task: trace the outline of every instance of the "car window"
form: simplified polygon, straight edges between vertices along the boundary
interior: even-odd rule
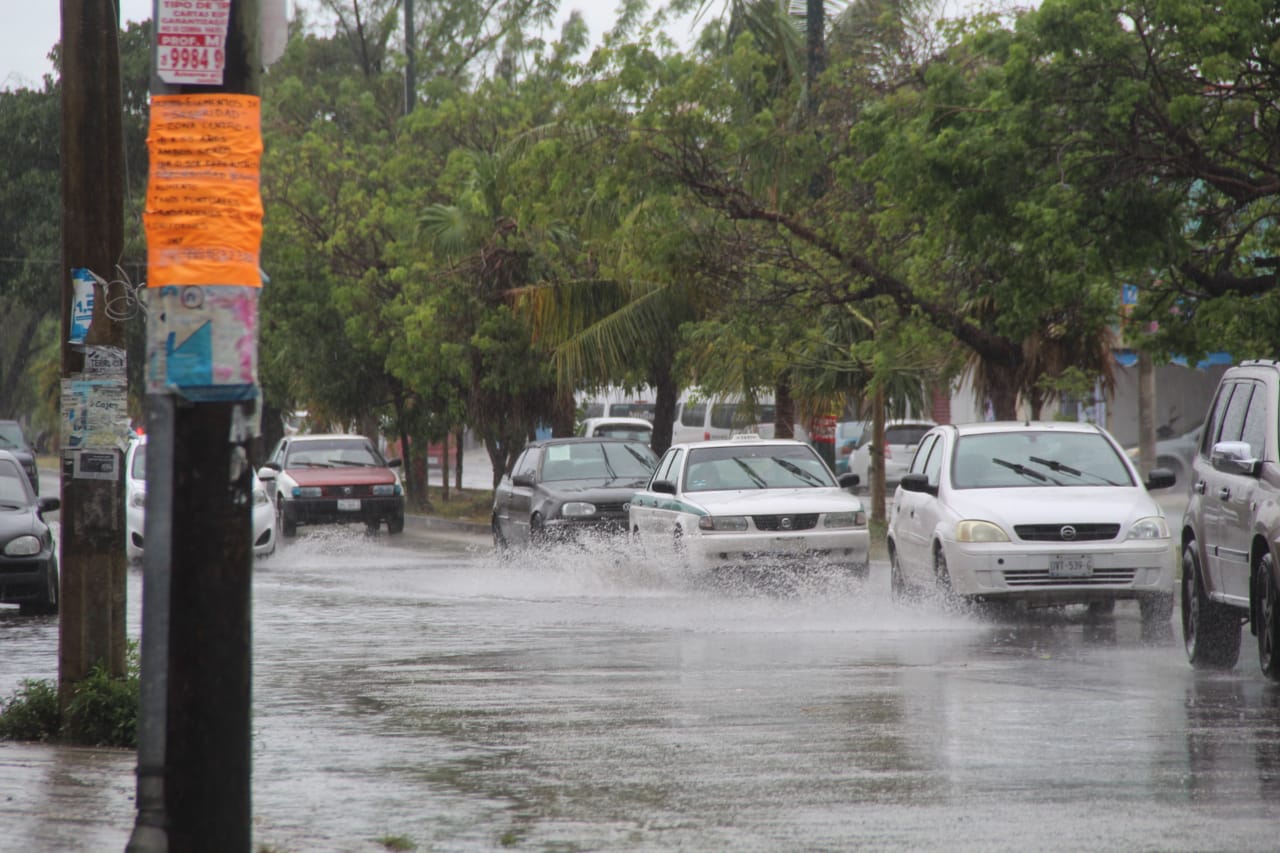
[[[1018,432],[981,433],[960,436],[956,441],[951,477],[953,486],[958,489],[987,488],[1118,485],[1129,486],[1134,484],[1128,468],[1111,443],[1101,433],[1027,430]]]
[[[930,485],[936,487],[939,483],[944,451],[944,443],[941,437],[935,435],[928,452],[923,472],[926,476]]]
[[[0,448],[5,449],[25,449],[26,443],[21,428],[16,422],[10,422],[6,423],[0,423]]]
[[[1205,422],[1206,428],[1201,436],[1200,451],[1201,455],[1207,455],[1212,446],[1218,439],[1223,418],[1231,396],[1236,388],[1237,383],[1232,382],[1221,385],[1211,410]]]
[[[655,403],[620,403],[611,405],[609,411],[609,415],[615,417],[638,417],[650,420],[654,418]]]
[[[911,473],[923,473],[925,469],[925,465],[929,454],[937,440],[937,436],[929,436],[921,442],[917,448],[914,456],[908,470]]]
[[[686,403],[682,406],[680,419],[681,425],[692,427],[701,427],[704,423],[706,415],[706,402],[699,403]]]
[[[887,426],[885,432],[885,443],[893,445],[913,445],[918,443],[921,439],[932,427],[928,425],[920,424],[918,425],[899,425]]]
[[[527,448],[518,459],[513,469],[513,477],[523,475],[531,476],[535,475],[540,454],[538,448]]]
[[[146,468],[146,458],[147,444],[139,444],[135,449],[130,474],[133,479],[144,480],[146,476],[145,472]]]
[[[1240,382],[1237,386],[1231,397],[1224,414],[1217,441],[1241,441],[1245,416],[1253,390],[1254,384],[1250,382]]]
[[[275,462],[279,464],[283,464],[285,449],[288,443],[288,439],[286,438],[278,441],[268,458],[268,461]]]
[[[0,503],[26,505],[29,500],[26,487],[26,475],[19,467],[8,460],[4,460],[0,465]]]
[[[1242,431],[1241,440],[1247,442],[1250,447],[1250,458],[1257,459],[1263,459],[1266,430],[1268,422],[1267,413],[1268,408],[1266,391],[1263,386],[1257,385],[1253,394],[1246,414]]]
[[[635,441],[648,442],[652,434],[652,429],[636,425],[616,424],[602,424],[593,429],[592,436],[599,437],[617,438]]]
[[[690,449],[685,474],[684,491],[739,490],[828,487],[836,485],[826,465],[808,445],[743,445]]]

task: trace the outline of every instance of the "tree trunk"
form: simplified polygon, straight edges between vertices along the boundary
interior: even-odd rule
[[[874,393],[872,429],[872,437],[869,449],[869,464],[871,515],[871,523],[884,524],[886,520],[885,501],[886,497],[883,449],[885,441],[885,421],[886,401],[883,387],[877,387]]]
[[[552,437],[570,437],[574,435],[576,422],[576,404],[572,389],[558,389],[553,410]]]
[[[25,374],[26,365],[33,347],[35,332],[40,318],[35,312],[31,312],[21,327],[16,332],[15,342],[17,346],[7,372],[3,373],[3,381],[0,385],[0,417],[16,417],[15,402],[17,387]]]
[[[676,406],[679,394],[679,389],[671,373],[668,363],[655,368],[650,374],[650,383],[655,390],[654,424],[651,442],[652,449],[659,455],[663,454],[671,445]]]
[[[464,450],[463,448],[465,435],[463,429],[458,429],[455,434],[455,485],[456,490],[460,492],[463,487],[462,483],[463,475],[463,462]]]
[[[447,503],[450,498],[449,491],[450,487],[449,478],[450,469],[449,450],[450,445],[449,434],[446,432],[442,440],[441,463],[441,487],[442,501]]]
[[[791,386],[788,378],[782,378],[775,387],[775,438],[794,438],[795,410],[794,402],[791,392]]]
[[[1156,396],[1155,367],[1149,354],[1139,350],[1137,363],[1138,369],[1138,388],[1139,467],[1144,479],[1156,465]]]

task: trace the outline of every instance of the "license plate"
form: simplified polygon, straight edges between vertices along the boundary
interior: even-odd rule
[[[361,508],[361,499],[337,499],[337,509],[340,511],[359,511]]]
[[[1091,555],[1081,555],[1079,556],[1054,556],[1050,558],[1049,567],[1049,577],[1075,578],[1091,576],[1093,571],[1093,563]]]

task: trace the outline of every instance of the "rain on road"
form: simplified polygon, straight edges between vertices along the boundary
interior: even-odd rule
[[[403,836],[423,850],[944,850],[955,851],[1274,850],[1280,817],[1280,691],[1261,677],[1249,635],[1238,668],[1228,673],[1195,673],[1186,664],[1175,625],[1167,637],[1144,639],[1132,603],[1099,623],[1072,609],[993,615],[892,602],[884,564],[864,583],[839,576],[808,577],[779,593],[736,578],[701,584],[612,545],[499,558],[482,539],[406,535],[401,543],[324,530],[257,565],[254,592],[254,845],[276,851],[380,851],[379,838]],[[0,743],[0,849],[123,850],[133,819],[133,753]],[[21,678],[56,674],[56,622],[0,610],[0,696],[9,696]],[[131,623],[139,611],[137,570],[130,577]]]

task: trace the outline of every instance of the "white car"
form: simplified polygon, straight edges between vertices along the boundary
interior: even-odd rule
[[[848,490],[851,479],[837,480],[811,446],[799,441],[743,435],[731,439],[675,444],[666,451],[646,488],[633,495],[628,513],[631,530],[647,548],[665,549],[697,569],[775,561],[840,565],[865,576],[868,565],[869,535],[863,503]]]
[[[928,420],[895,420],[886,422],[883,448],[886,490],[894,489],[909,466],[920,439],[937,424]],[[871,424],[867,423],[863,427],[856,448],[849,454],[848,472],[859,476],[859,489],[866,491],[871,487],[870,469],[872,429]]]
[[[602,437],[626,439],[651,444],[653,429],[653,423],[645,418],[625,417],[595,417],[585,419],[579,426],[576,434],[581,437]]]
[[[1022,601],[1032,606],[1086,604],[1105,613],[1120,599],[1138,599],[1145,627],[1168,623],[1172,610],[1177,547],[1162,509],[1147,491],[1174,485],[1172,472],[1156,468],[1144,484],[1128,456],[1105,430],[1092,424],[1060,422],[988,422],[936,427],[925,435],[895,494],[887,536],[893,594],[902,596],[922,587],[970,600]]]
[[[146,436],[140,436],[131,442],[125,456],[126,538],[126,552],[129,561],[141,561],[144,551],[145,512],[146,496]],[[265,557],[274,553],[276,546],[275,511],[267,492],[255,473],[253,477],[252,495],[253,549],[254,557]]]

